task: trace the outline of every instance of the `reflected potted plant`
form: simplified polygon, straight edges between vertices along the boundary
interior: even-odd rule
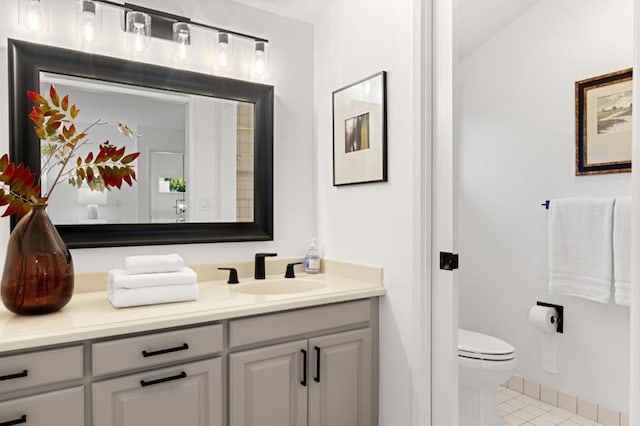
[[[71,254],[48,217],[45,209],[55,187],[63,180],[76,187],[87,185],[91,190],[100,191],[122,188],[123,183],[132,186],[136,178],[133,163],[139,155],[138,151],[127,153],[125,147],[116,147],[108,141],[101,143],[87,155],[79,155],[80,149],[89,145],[88,133],[94,126],[110,124],[100,119],[87,126],[83,131],[77,131],[75,124],[80,111],[75,104],[71,104],[68,95],[60,97],[52,84],[47,97],[32,91],[26,93],[34,105],[28,118],[35,124],[34,130],[41,142],[42,165],[38,176],[22,163],[12,163],[6,153],[0,159],[0,206],[7,206],[3,216],[17,215],[21,218],[10,235],[0,289],[3,303],[9,310],[17,314],[34,315],[58,311],[68,303],[72,296],[74,285],[74,272]],[[45,192],[41,194],[41,181],[49,172],[56,176]],[[117,122],[118,131],[129,138],[135,133],[126,125]]]

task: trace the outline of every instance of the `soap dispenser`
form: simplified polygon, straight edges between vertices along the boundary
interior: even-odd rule
[[[312,237],[310,246],[306,254],[305,259],[305,271],[311,274],[320,272],[320,255],[318,250],[316,246],[316,239]]]

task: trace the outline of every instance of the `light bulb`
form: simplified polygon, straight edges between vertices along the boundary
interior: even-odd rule
[[[229,34],[225,33],[218,33],[218,44],[217,59],[217,63],[219,67],[224,68],[228,67],[230,62],[230,45]]]
[[[184,61],[188,58],[189,54],[189,48],[191,43],[190,34],[190,30],[188,24],[184,23],[175,23],[173,26],[173,39],[176,44],[175,47],[175,54],[178,59]]]
[[[24,23],[25,26],[28,30],[36,32],[41,30],[43,25],[44,19],[41,7],[40,0],[28,0],[25,12]]]
[[[256,51],[256,64],[255,62],[256,69],[256,73],[260,75],[264,73],[265,71],[265,67],[264,52],[262,51]]]
[[[84,11],[82,14],[82,21],[81,25],[82,29],[82,34],[84,41],[89,42],[93,42],[96,37],[96,29],[95,22],[96,14],[88,11]]]
[[[143,23],[135,22],[133,25],[133,36],[134,38],[133,43],[133,47],[134,51],[139,52],[143,52],[145,49],[145,36],[144,25]]]
[[[265,74],[268,70],[268,58],[266,49],[267,47],[267,43],[263,41],[255,41],[255,47],[253,57],[253,72],[258,76]]]

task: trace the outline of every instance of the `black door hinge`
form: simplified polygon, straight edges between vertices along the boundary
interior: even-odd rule
[[[458,269],[459,265],[459,258],[458,254],[447,252],[440,252],[440,270],[446,270],[450,271]]]

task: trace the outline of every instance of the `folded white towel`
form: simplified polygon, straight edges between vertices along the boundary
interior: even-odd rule
[[[108,274],[108,286],[115,288],[121,288],[132,289],[148,287],[154,287],[174,285],[187,285],[197,283],[197,275],[190,267],[184,267],[178,272],[174,272],[130,275],[126,270],[120,269],[110,270]]]
[[[117,308],[158,304],[197,300],[199,293],[198,284],[192,284],[190,285],[171,285],[159,287],[149,287],[132,289],[108,287],[108,298],[112,305]]]
[[[631,197],[624,197],[615,199],[614,211],[613,232],[613,254],[615,299],[618,304],[629,306],[630,302],[631,282],[631,203]]]
[[[550,205],[549,228],[549,294],[571,295],[603,303],[608,302],[611,296],[612,266],[613,199],[605,198],[568,198],[552,200]]]
[[[174,272],[178,272],[183,268],[184,264],[183,260],[179,254],[169,254],[167,255],[148,255],[130,256],[125,258],[125,268],[129,274],[142,274],[151,273]]]

